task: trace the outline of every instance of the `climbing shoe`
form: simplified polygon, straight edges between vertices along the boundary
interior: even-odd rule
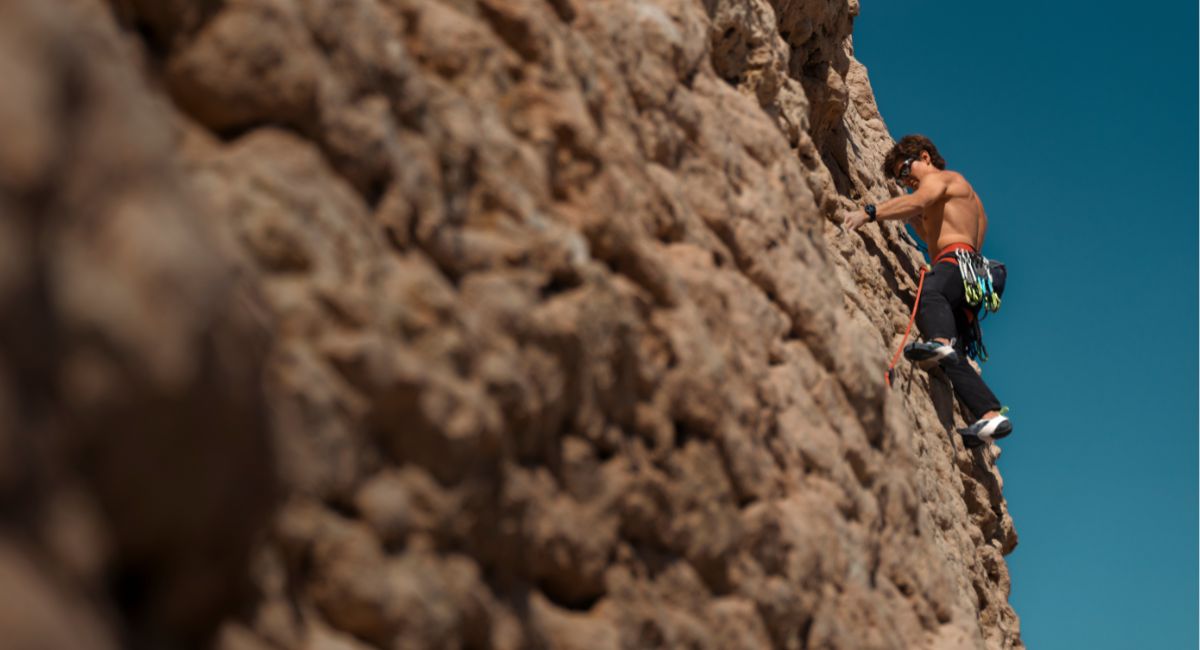
[[[1005,415],[998,415],[988,419],[981,419],[967,427],[958,429],[958,433],[962,436],[965,448],[972,449],[991,443],[1008,435],[1012,432],[1012,423]]]
[[[951,363],[957,362],[959,356],[952,346],[935,341],[913,342],[904,347],[904,356],[922,368],[930,368],[944,361]]]

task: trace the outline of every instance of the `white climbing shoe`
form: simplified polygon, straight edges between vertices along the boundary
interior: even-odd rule
[[[965,446],[970,449],[989,444],[1012,433],[1012,423],[1005,415],[999,415],[988,419],[981,419],[969,426],[958,430],[963,439]]]
[[[927,369],[944,362],[952,364],[958,362],[958,354],[952,346],[935,341],[927,341],[923,342],[913,342],[904,347],[904,354],[907,359],[914,362],[923,369]]]

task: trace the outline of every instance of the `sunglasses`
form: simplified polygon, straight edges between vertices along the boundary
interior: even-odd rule
[[[911,172],[911,167],[914,162],[916,162],[916,159],[909,158],[904,161],[897,174],[897,179],[902,180],[908,177]]]

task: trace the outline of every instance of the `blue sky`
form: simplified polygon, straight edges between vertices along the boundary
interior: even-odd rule
[[[1177,0],[1146,4],[1102,0],[1017,3],[865,0],[854,28],[855,54],[867,67],[880,110],[894,138],[914,131],[931,136],[952,169],[964,173],[982,197],[992,221],[984,253],[1008,264],[1009,278],[1002,310],[984,322],[990,357],[983,376],[1010,408],[1015,427],[999,462],[1021,545],[1008,559],[1013,582],[1011,601],[1022,621],[1022,637],[1031,649],[1197,648],[1198,327],[1197,2]]]

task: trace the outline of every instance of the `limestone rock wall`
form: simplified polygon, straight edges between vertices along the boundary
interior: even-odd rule
[[[0,305],[0,504],[0,629],[15,648],[880,648],[1022,648],[1003,556],[1017,545],[991,448],[967,453],[950,431],[962,421],[946,379],[901,368],[897,389],[885,388],[882,373],[906,323],[919,257],[895,225],[839,233],[839,210],[896,192],[877,171],[890,140],[850,41],[858,0],[13,0],[0,5],[0,67],[11,90],[0,101]]]

